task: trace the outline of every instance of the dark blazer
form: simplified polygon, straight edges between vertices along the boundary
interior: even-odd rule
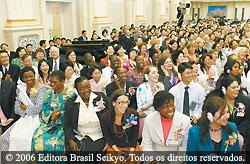
[[[19,77],[20,67],[14,64],[10,64],[9,67],[9,71],[8,69],[7,74],[11,75],[11,78],[14,83],[17,84],[18,79]],[[1,63],[0,65],[0,71],[4,72],[3,71],[3,69]],[[5,74],[2,78],[2,80],[4,80],[6,76]]]
[[[9,57],[9,63],[11,63],[12,59],[20,57],[15,53],[17,52],[11,51],[10,50]]]
[[[70,140],[75,138],[75,134],[73,131],[73,129],[77,130],[78,128],[78,121],[79,113],[80,103],[75,103],[77,96],[73,96],[73,97],[68,99],[65,105],[64,125],[65,138],[66,144],[65,143],[67,152],[68,151],[71,151],[71,149],[69,145],[69,142]],[[101,97],[102,97],[105,103],[105,109],[99,112],[97,112],[97,115],[100,121],[100,119],[102,114],[106,111],[107,111],[109,103],[109,99],[101,92],[92,92],[98,96],[98,97],[93,100],[97,99],[98,102]]]
[[[50,66],[50,71],[54,70],[53,69],[53,59],[52,58],[48,60],[48,62]],[[60,56],[59,61],[59,67],[60,69],[60,65],[66,60],[64,58]]]
[[[14,82],[3,80],[2,82],[1,80],[0,91],[0,105],[3,111],[3,112],[7,119],[12,118],[16,121],[19,117],[19,116],[15,114],[14,109],[15,102],[16,98],[16,86]],[[3,131],[4,131],[14,123],[13,121],[12,123],[7,126],[8,127],[3,127]]]
[[[80,72],[81,76],[83,76],[89,79],[93,78],[91,76],[91,74],[90,69],[88,65],[84,66],[82,70]],[[97,62],[95,63],[98,64],[101,68],[101,69],[105,68],[105,65]]]
[[[123,35],[122,35],[119,40],[118,43],[122,45],[127,52],[129,52],[130,49],[134,47],[135,43],[134,38],[133,37],[127,38],[127,36]]]
[[[136,91],[137,87],[136,89],[136,84],[134,82],[130,81],[126,81],[126,93],[128,93],[128,96],[130,100],[129,108],[131,108],[137,110],[136,94],[136,92],[134,94],[130,94],[129,92],[129,88],[134,88],[135,90]],[[118,89],[117,84],[116,86],[115,82],[112,82],[106,86],[106,92],[108,97],[110,97],[113,92]]]
[[[82,41],[88,41],[88,37],[85,37],[81,36],[77,38],[79,39],[77,40]]]

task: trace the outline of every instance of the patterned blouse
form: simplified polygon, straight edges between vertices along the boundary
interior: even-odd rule
[[[22,60],[19,58],[14,58],[13,60],[12,58],[11,64],[14,64],[20,67],[20,69],[23,69],[24,67]]]

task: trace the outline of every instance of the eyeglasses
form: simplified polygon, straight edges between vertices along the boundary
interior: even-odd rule
[[[129,105],[130,103],[130,101],[122,101],[117,103],[120,105],[124,105],[125,104]]]

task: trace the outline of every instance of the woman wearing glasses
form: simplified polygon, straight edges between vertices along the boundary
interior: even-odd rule
[[[130,152],[128,153],[133,154],[138,155],[139,149],[139,144],[137,143],[138,133],[139,132],[138,117],[139,115],[137,111],[132,109],[128,108],[128,106],[130,102],[126,92],[120,89],[119,89],[112,93],[110,101],[109,108],[108,112],[104,113],[102,117],[101,118],[101,125],[104,137],[107,142],[107,151],[113,156],[122,156],[122,158],[127,159],[127,163],[131,155],[130,155],[125,152]],[[137,161],[133,160],[135,161],[130,161],[130,163],[136,163]],[[123,161],[119,161],[118,163],[125,162]]]

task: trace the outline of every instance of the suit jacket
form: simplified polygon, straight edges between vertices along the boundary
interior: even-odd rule
[[[53,65],[54,67],[53,63],[53,59],[52,58],[48,60],[48,62],[50,66],[50,71],[54,70],[53,69]],[[60,69],[60,65],[66,60],[64,58],[60,56],[59,61],[59,67]]]
[[[136,96],[136,84],[134,82],[130,81],[126,81],[126,93],[128,93],[128,96],[130,100],[129,108],[131,108],[137,110]],[[112,82],[106,86],[106,93],[109,98],[113,92],[118,89],[118,88],[115,82]],[[129,89],[132,88],[135,90],[135,92],[133,93],[129,93]]]
[[[11,75],[11,78],[14,83],[17,84],[18,79],[19,77],[20,67],[14,64],[10,64],[9,66],[9,70],[8,70],[7,74]],[[0,71],[4,72],[3,71],[3,69],[1,63],[0,65]],[[4,76],[3,75],[2,80],[4,80],[6,76]]]
[[[15,102],[16,98],[16,86],[14,82],[3,80],[2,82],[1,80],[0,91],[0,105],[3,111],[3,112],[7,119],[12,118],[16,121],[19,117],[19,116],[15,114],[14,109]],[[4,131],[9,127],[10,127],[13,122],[12,123],[7,126],[8,127],[3,127],[3,131]]]
[[[82,41],[88,41],[88,37],[85,37],[81,36],[77,38],[79,39],[77,40]]]
[[[11,63],[12,59],[20,57],[15,53],[17,52],[11,51],[10,50],[9,59],[9,63]]]
[[[130,49],[134,47],[135,43],[134,38],[133,37],[127,38],[127,36],[123,35],[122,35],[119,40],[119,42],[118,40],[119,44],[121,44],[124,48],[124,50],[125,48],[128,53]]]
[[[77,130],[78,128],[78,121],[79,113],[80,103],[76,103],[75,101],[77,97],[78,96],[73,96],[73,97],[68,99],[65,105],[64,125],[65,136],[66,146],[67,151],[71,151],[70,146],[69,148],[69,143],[68,143],[70,140],[75,138],[75,134],[73,131],[73,129]],[[92,92],[98,96],[97,98],[98,98],[102,97],[105,103],[105,109],[99,112],[97,112],[97,115],[100,121],[101,114],[102,115],[106,110],[107,112],[108,106],[108,98],[103,94],[105,93],[99,92]]]
[[[80,72],[81,76],[83,76],[89,79],[93,78],[91,76],[91,74],[89,66],[85,65],[87,66],[84,66],[82,70]],[[101,69],[105,68],[105,65],[100,63],[95,62],[97,63],[95,64],[98,64],[101,68]]]
[[[144,125],[144,127],[142,135],[143,136],[142,145],[143,151],[172,151],[186,151],[188,135],[189,129],[191,128],[190,119],[189,117],[185,115],[178,112],[175,112],[172,122],[171,128],[168,137],[166,141],[166,143],[164,143],[164,138],[161,119],[160,113],[157,110],[153,113],[148,115],[145,120]],[[174,143],[172,143],[172,139],[178,139],[174,136],[174,132],[179,129],[179,127],[185,128],[184,129],[185,133],[186,134],[179,139],[179,140]]]
[[[208,133],[208,138],[207,142],[206,139],[203,144],[200,141],[200,134],[199,136],[200,130],[200,126],[196,125],[197,126],[192,127],[189,131],[187,146],[187,154],[191,156],[195,156],[199,157],[199,156],[215,154],[215,151],[210,135],[209,131]],[[220,155],[229,155],[233,152],[232,151],[238,152],[240,151],[239,140],[237,139],[235,144],[234,145],[230,145],[229,143],[227,150],[225,154],[226,147],[225,142],[226,141],[229,139],[229,134],[224,131],[224,128],[222,128],[222,139],[221,150]],[[234,132],[237,134],[237,128],[235,124],[236,123],[228,122],[228,124],[232,127]],[[190,163],[199,163],[197,162],[187,162]],[[240,162],[236,162],[234,163],[238,163]]]

